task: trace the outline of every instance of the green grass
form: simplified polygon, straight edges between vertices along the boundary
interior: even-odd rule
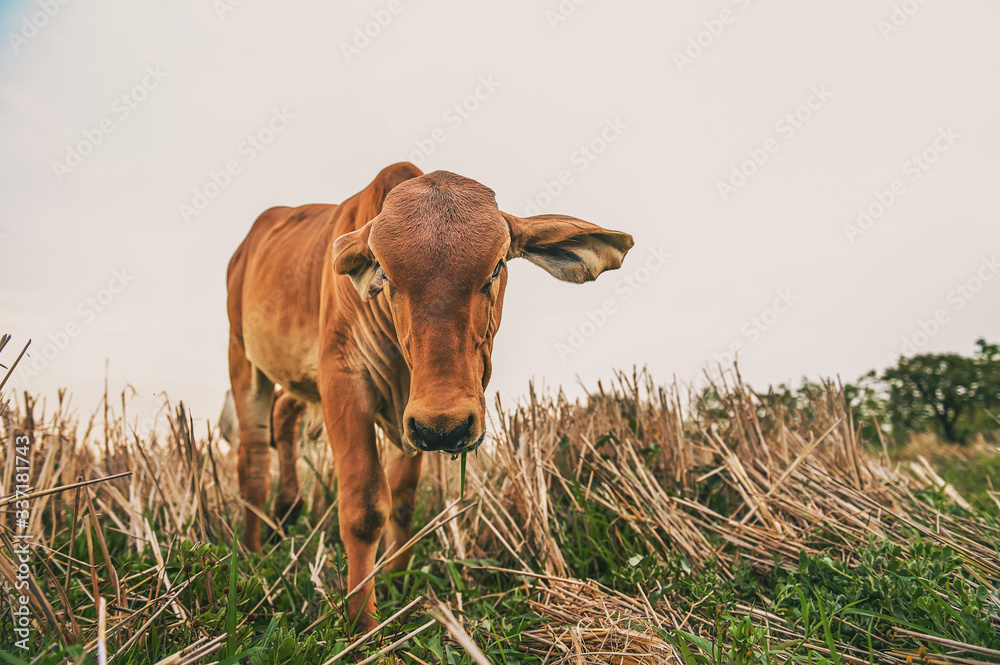
[[[184,608],[200,608],[181,623],[167,611],[147,629],[144,638],[118,656],[114,662],[134,664],[154,663],[205,635],[226,635],[225,645],[216,656],[222,662],[249,662],[260,665],[322,662],[344,650],[350,640],[348,622],[339,610],[346,605],[341,591],[332,598],[338,606],[332,609],[310,581],[307,565],[291,566],[293,572],[283,578],[279,575],[292,561],[292,547],[305,539],[295,528],[291,537],[281,542],[270,556],[240,553],[228,544],[194,543],[186,540],[173,543],[163,569],[173,589],[187,583],[177,600]],[[525,600],[530,589],[506,589],[504,576],[475,571],[482,561],[429,561],[432,555],[426,542],[418,550],[415,561],[426,561],[417,569],[393,576],[385,574],[379,587],[380,613],[387,616],[402,608],[416,595],[448,597],[460,592],[470,599],[465,606],[469,632],[494,663],[538,662],[518,651],[518,635],[539,620],[527,610]],[[468,656],[449,641],[440,625],[414,638],[404,649],[419,654],[431,654],[442,663],[470,663]],[[107,541],[122,579],[158,567],[150,548],[138,554],[128,554],[125,537],[111,533]],[[40,665],[55,665],[68,660],[75,663],[96,663],[96,659],[82,652],[80,646],[58,645],[58,636],[50,632],[37,641],[50,651],[36,662]],[[417,627],[427,619],[419,607],[385,629],[380,638],[386,644]],[[332,580],[346,576],[346,560],[338,542],[326,572]],[[72,606],[89,605],[88,588],[74,587],[68,596]],[[0,623],[0,644],[9,645],[15,641],[8,622]],[[315,543],[295,552],[302,561],[313,561],[317,554]],[[73,553],[82,560],[87,559],[86,542],[78,543]],[[82,622],[97,620],[94,611],[81,611],[76,618]],[[272,601],[265,601],[265,584],[274,583]],[[56,550],[69,545],[56,540]],[[109,643],[124,643],[122,639],[109,639]]]
[[[894,626],[1000,650],[995,610],[986,614],[987,591],[961,567],[961,558],[950,548],[915,542],[905,556],[898,546],[870,541],[850,565],[823,555],[801,557],[797,563],[762,575],[745,565],[734,580],[724,580],[713,563],[696,572],[676,553],[645,550],[626,525],[590,503],[583,512],[552,524],[576,577],[593,579],[622,592],[646,591],[650,602],[667,601],[710,622],[702,635],[683,630],[664,632],[682,651],[687,662],[710,663],[780,662],[776,659],[818,663],[839,662],[839,657],[818,652],[808,638],[856,647],[856,655],[871,654],[871,647],[919,650],[921,641],[892,633]],[[316,591],[305,566],[295,566],[286,578],[277,577],[291,563],[291,546],[303,538],[295,532],[267,558],[254,554],[238,557],[234,547],[184,541],[174,543],[164,568],[173,588],[188,582],[178,599],[185,608],[202,608],[178,629],[167,628],[177,620],[165,612],[139,641],[115,660],[124,664],[154,663],[204,635],[226,634],[227,638],[219,662],[248,662],[258,665],[320,663],[342,651],[350,641],[346,618],[331,608]],[[447,598],[462,593],[467,629],[492,663],[541,662],[519,650],[522,633],[542,622],[526,603],[533,589],[515,577],[480,570],[492,561],[444,561],[426,540],[415,553],[416,570],[394,576],[384,575],[380,589],[380,614],[389,616],[417,595]],[[437,626],[413,638],[401,653],[404,662],[416,662],[406,654],[414,654],[425,661],[457,664],[474,662]],[[770,599],[768,611],[782,617],[808,639],[769,642],[766,627],[734,612],[736,603],[762,606]],[[153,553],[128,554],[124,537],[109,533],[108,542],[122,577],[157,567]],[[76,646],[61,646],[36,661],[39,665],[97,662]],[[382,633],[385,645],[422,624],[426,615],[418,610],[405,615]],[[334,579],[347,573],[341,547],[336,546],[328,568]],[[266,581],[278,580],[277,594],[264,611],[259,610]],[[86,589],[71,589],[70,602],[87,604]],[[6,621],[0,627],[0,643],[11,644],[14,638]],[[317,556],[314,544],[297,553],[306,562]],[[86,560],[86,543],[77,542],[75,557]],[[52,644],[56,636],[50,635],[40,641]],[[78,619],[97,619],[86,611]],[[342,595],[333,598],[343,608]]]
[[[987,456],[983,455],[967,460],[953,457],[938,460],[936,465],[938,472],[944,480],[952,484],[978,511],[990,513],[997,511],[997,503],[989,493],[994,491],[993,481],[1000,483],[1000,455]]]

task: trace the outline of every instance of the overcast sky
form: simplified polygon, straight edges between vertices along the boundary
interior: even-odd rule
[[[513,213],[559,212],[633,234],[637,243],[621,269],[584,286],[561,283],[528,262],[512,262],[491,387],[509,399],[525,393],[530,377],[579,395],[577,376],[588,386],[620,369],[647,364],[658,381],[693,381],[735,347],[744,377],[756,386],[835,375],[849,381],[905,352],[973,351],[975,338],[1000,339],[1000,230],[997,195],[1000,178],[1000,8],[995,1],[847,0],[835,3],[747,0],[672,2],[388,0],[342,3],[247,0],[137,2],[32,0],[0,3],[0,330],[15,337],[0,359],[6,365],[30,337],[31,354],[12,386],[50,396],[67,386],[82,410],[97,407],[108,357],[113,392],[129,381],[140,392],[134,413],[148,416],[158,394],[184,400],[198,418],[216,417],[227,385],[225,273],[229,258],[260,212],[273,205],[340,202],[366,185],[382,167],[402,159],[472,177],[495,190],[501,208]]]

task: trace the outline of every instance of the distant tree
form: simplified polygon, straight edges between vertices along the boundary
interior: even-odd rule
[[[897,438],[909,431],[933,431],[949,442],[963,442],[977,432],[996,428],[997,422],[991,422],[1000,402],[1000,345],[987,343],[983,338],[976,341],[979,348],[972,358],[954,354],[922,354],[907,358],[901,358],[896,366],[886,369],[879,380],[889,389],[885,408]]]
[[[882,443],[886,439],[892,436],[892,420],[888,411],[888,391],[886,387],[881,381],[876,371],[872,370],[855,382],[843,385],[845,398],[852,411],[852,416],[855,427],[860,427],[860,435],[862,440],[876,444]]]

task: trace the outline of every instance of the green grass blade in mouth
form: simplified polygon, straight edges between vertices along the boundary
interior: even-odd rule
[[[466,485],[466,472],[467,456],[467,452],[463,452],[461,455],[461,478],[460,483],[461,499],[464,500],[465,489]]]

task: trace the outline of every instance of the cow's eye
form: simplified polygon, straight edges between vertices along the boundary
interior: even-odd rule
[[[503,259],[501,259],[496,266],[491,276],[489,283],[491,285],[500,275],[504,265]]]

